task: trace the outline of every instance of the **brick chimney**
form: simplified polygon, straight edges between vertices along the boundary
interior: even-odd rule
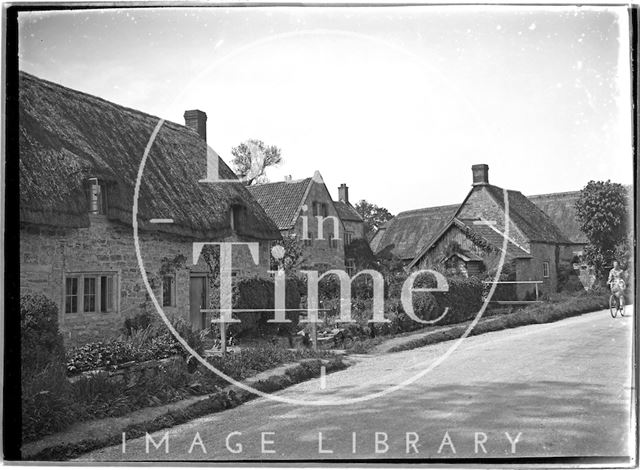
[[[489,166],[485,164],[476,164],[472,166],[473,180],[473,186],[481,185],[485,184],[489,184],[489,179],[488,174],[489,170]]]
[[[338,187],[339,193],[339,201],[342,202],[349,204],[348,189],[347,185],[343,183]]]
[[[185,126],[195,130],[199,134],[202,139],[206,141],[206,126],[207,116],[205,112],[198,110],[188,110],[184,112]]]

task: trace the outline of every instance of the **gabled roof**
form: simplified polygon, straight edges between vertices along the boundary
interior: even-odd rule
[[[19,78],[19,133],[20,219],[22,223],[46,225],[58,227],[89,227],[88,202],[85,192],[87,179],[96,177],[108,184],[108,218],[131,225],[134,188],[140,163],[150,137],[161,119],[21,72]],[[233,179],[237,176],[206,144],[194,130],[165,120],[151,146],[141,182],[138,204],[139,228],[173,233],[200,238],[218,239],[231,234],[229,210],[233,204],[247,207],[246,222],[237,230],[242,234],[264,239],[276,239],[280,236],[273,222],[241,183],[205,184],[197,182],[206,175],[206,158],[219,158],[220,178]],[[172,218],[173,224],[149,224],[151,218]]]
[[[581,231],[576,209],[575,204],[580,194],[579,190],[578,191],[564,192],[528,196],[528,199],[548,215],[556,225],[569,240],[575,243],[587,243],[588,240],[585,234]]]
[[[311,177],[299,180],[267,183],[250,186],[248,188],[250,192],[277,226],[279,230],[286,230],[292,228],[295,224],[300,213],[301,207],[305,199],[313,180]]]
[[[512,190],[507,190],[509,206],[509,217],[528,239],[533,242],[541,242],[557,244],[571,244],[572,242],[561,231],[555,224],[550,217],[524,195],[518,191]],[[504,209],[504,196],[503,189],[493,185],[488,184],[483,185],[500,205]],[[481,186],[477,186],[472,189],[473,191]]]
[[[381,236],[376,235],[372,241],[372,248],[375,252],[390,251],[399,258],[405,260],[413,260],[421,250],[452,218],[459,206],[455,205],[448,205],[401,212],[386,224]]]
[[[506,256],[511,259],[516,258],[531,258],[531,254],[526,249],[519,245],[509,236],[497,228],[492,224],[484,220],[474,219],[459,219],[454,217],[442,227],[440,231],[434,236],[430,242],[421,249],[419,254],[414,258],[408,266],[410,268],[416,265],[433,246],[454,226],[458,228],[467,234],[481,238],[494,249],[499,251],[503,251],[506,237]]]
[[[334,207],[335,207],[339,217],[342,220],[361,222],[363,222],[363,218],[361,216],[351,204],[340,201],[334,201]]]

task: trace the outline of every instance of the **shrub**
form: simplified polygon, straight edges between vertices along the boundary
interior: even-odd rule
[[[244,278],[237,281],[233,290],[233,309],[259,309],[264,308],[265,312],[256,312],[240,313],[242,322],[230,325],[230,330],[233,335],[253,334],[264,335],[275,334],[283,325],[266,322],[274,316],[274,283],[273,279],[255,278]],[[300,309],[300,302],[299,280],[294,279],[287,279],[285,287],[285,308],[290,309]],[[286,318],[293,321],[293,325],[298,325],[299,312],[286,312]]]
[[[58,328],[58,310],[56,305],[44,295],[36,295],[28,294],[22,296],[20,300],[21,320],[21,354],[23,371],[41,371],[47,365],[53,362],[63,363],[65,357],[63,340]]]
[[[41,436],[62,430],[77,419],[78,411],[76,403],[71,399],[71,388],[66,376],[64,366],[57,363],[49,363],[40,371],[32,370],[29,375],[23,377],[21,385],[22,401],[21,411],[22,421],[22,437],[24,441],[33,440]]]
[[[72,376],[84,371],[108,368],[115,368],[119,365],[134,361],[140,362],[149,360],[166,358],[177,355],[186,355],[186,352],[180,343],[163,323],[149,324],[144,330],[132,331],[131,335],[116,339],[89,343],[70,349],[67,354],[67,373]],[[181,318],[172,318],[171,322],[178,333],[195,351],[201,354],[204,348],[200,336],[193,331],[189,323]]]
[[[558,292],[578,292],[583,290],[583,286],[579,278],[578,274],[571,264],[561,263],[558,267],[557,280]]]
[[[44,434],[54,432],[61,429],[74,420],[75,413],[70,395],[69,383],[66,378],[64,363],[64,344],[58,329],[58,313],[56,305],[43,295],[28,295],[21,296],[20,302],[21,324],[21,356],[22,370],[21,381],[22,403],[22,436],[25,441],[34,439]]]
[[[463,322],[472,319],[479,311],[482,306],[483,300],[483,284],[478,278],[474,277],[465,278],[461,277],[448,279],[449,288],[448,292],[435,292],[434,295],[441,308],[449,307],[449,311],[439,324],[447,324]]]
[[[131,335],[135,331],[144,330],[152,324],[154,320],[154,315],[148,311],[144,311],[139,313],[132,317],[126,318],[122,329],[123,333],[127,335]]]

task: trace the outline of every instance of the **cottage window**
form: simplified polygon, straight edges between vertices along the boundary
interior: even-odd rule
[[[164,275],[162,283],[162,302],[163,307],[172,307],[176,305],[175,296],[176,298],[175,289],[176,288],[175,277],[172,275]]]
[[[545,278],[549,278],[549,262],[545,262],[547,261],[543,262],[543,277]]]
[[[304,239],[304,246],[311,246],[313,241],[314,234],[310,232],[308,234],[308,239]]]
[[[84,290],[83,297],[84,301],[83,312],[96,312],[96,297],[97,293],[96,282],[96,277],[85,277],[84,280]]]
[[[354,275],[356,270],[355,261],[353,258],[347,258],[345,264],[347,273],[350,277]]]
[[[230,226],[233,231],[238,231],[242,226],[244,221],[245,215],[245,207],[241,205],[232,205],[230,213]]]
[[[78,313],[78,277],[67,277],[65,283],[65,313]]]
[[[345,245],[347,246],[351,244],[353,240],[353,233],[349,231],[345,231],[344,237]]]
[[[90,178],[88,184],[88,194],[87,194],[89,206],[89,214],[106,215],[107,211],[107,189],[105,183],[100,181],[96,178]]]
[[[65,280],[65,290],[64,294],[65,302],[65,313],[106,313],[115,311],[116,289],[115,290],[116,281],[115,274],[111,273],[100,274],[76,274],[67,276]]]

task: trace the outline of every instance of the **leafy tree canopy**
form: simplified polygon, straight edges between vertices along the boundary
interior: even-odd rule
[[[622,253],[626,250],[621,246],[628,242],[628,212],[627,205],[629,200],[626,188],[620,184],[608,181],[591,181],[580,191],[580,195],[576,203],[577,216],[582,230],[590,241],[585,250],[585,257],[590,264],[594,265],[597,271],[602,274],[603,269],[610,265],[617,253]],[[619,260],[623,262],[627,260]]]
[[[250,185],[254,183],[262,183],[268,181],[265,175],[266,169],[269,167],[276,166],[282,162],[281,151],[277,146],[267,146],[262,140],[250,139],[233,148],[231,152],[233,156],[232,164],[237,175],[246,180],[245,184]]]
[[[370,239],[383,224],[393,218],[393,216],[386,208],[375,205],[365,200],[360,200],[355,206],[356,211],[363,217],[365,224],[365,235],[367,239]]]

